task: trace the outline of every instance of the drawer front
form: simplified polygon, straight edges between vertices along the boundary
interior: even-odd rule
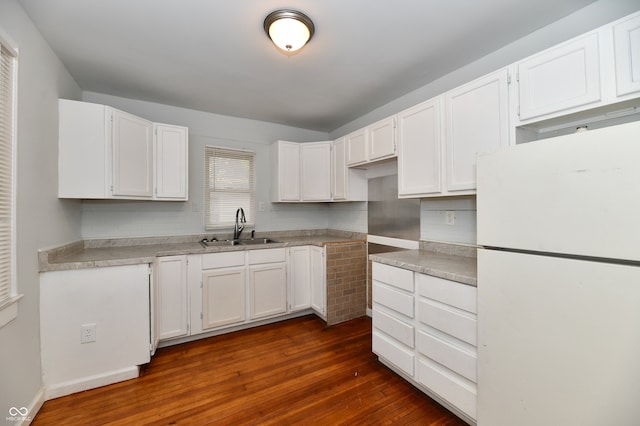
[[[244,266],[245,262],[245,251],[234,251],[232,252],[210,253],[202,255],[202,270],[207,269],[227,267],[240,266]]]
[[[248,261],[249,265],[268,263],[283,262],[286,260],[286,250],[283,248],[273,248],[275,249],[270,249],[248,250]]]
[[[439,338],[422,330],[418,330],[417,335],[417,348],[420,353],[441,364],[475,383],[477,382],[477,357],[475,353],[470,353]]]
[[[413,272],[408,270],[379,263],[373,262],[372,267],[372,275],[373,279],[391,286],[410,292],[414,292],[414,283]]]
[[[373,302],[382,305],[391,309],[410,318],[414,318],[414,300],[413,296],[387,286],[374,280],[372,285],[373,297]]]
[[[472,345],[477,347],[477,338],[476,321],[475,316],[454,309],[436,302],[432,302],[427,299],[421,298],[418,303],[418,318],[420,322],[459,339]]]
[[[477,392],[475,384],[466,382],[464,379],[457,377],[449,372],[444,368],[426,359],[419,359],[417,362],[417,379],[419,383],[428,388],[473,419],[476,420]]]
[[[414,375],[414,355],[413,351],[403,347],[402,345],[385,336],[377,330],[373,330],[372,335],[372,346],[373,352],[390,362],[412,378]]]
[[[473,286],[463,284],[440,278],[422,274],[415,274],[418,293],[420,295],[469,312],[477,313],[477,288]]]
[[[412,349],[415,345],[414,332],[414,327],[384,312],[374,309],[373,312],[373,322],[372,320],[373,327],[381,331],[399,341]]]

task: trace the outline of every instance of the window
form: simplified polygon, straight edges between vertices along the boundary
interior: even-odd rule
[[[205,229],[209,230],[221,228],[234,227],[236,212],[239,207],[244,210],[248,226],[253,226],[255,222],[254,214],[255,210],[255,152],[248,151],[206,146],[205,151]]]
[[[15,283],[15,245],[14,240],[15,218],[15,150],[16,128],[16,74],[17,51],[13,48],[0,37],[0,327],[17,317],[17,304],[15,303],[18,299]]]

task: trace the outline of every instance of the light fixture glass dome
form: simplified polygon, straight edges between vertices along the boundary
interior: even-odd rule
[[[301,48],[310,40],[314,33],[314,25],[308,16],[300,12],[293,10],[279,10],[271,13],[265,18],[264,25],[264,29],[276,46],[287,52],[293,52]]]

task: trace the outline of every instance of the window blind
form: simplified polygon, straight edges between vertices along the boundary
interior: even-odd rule
[[[209,230],[223,228],[234,227],[236,212],[239,207],[245,211],[246,225],[254,226],[255,198],[255,152],[207,146],[205,146],[205,229]]]
[[[9,301],[16,294],[13,285],[13,267],[14,247],[13,243],[14,197],[14,158],[15,116],[16,109],[15,96],[15,67],[16,57],[12,50],[8,49],[4,44],[0,43],[0,307]]]

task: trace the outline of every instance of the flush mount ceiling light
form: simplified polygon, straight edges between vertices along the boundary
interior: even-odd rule
[[[276,46],[286,52],[293,52],[303,47],[313,36],[315,29],[314,24],[308,16],[299,11],[287,9],[273,11],[264,19],[264,30]]]

